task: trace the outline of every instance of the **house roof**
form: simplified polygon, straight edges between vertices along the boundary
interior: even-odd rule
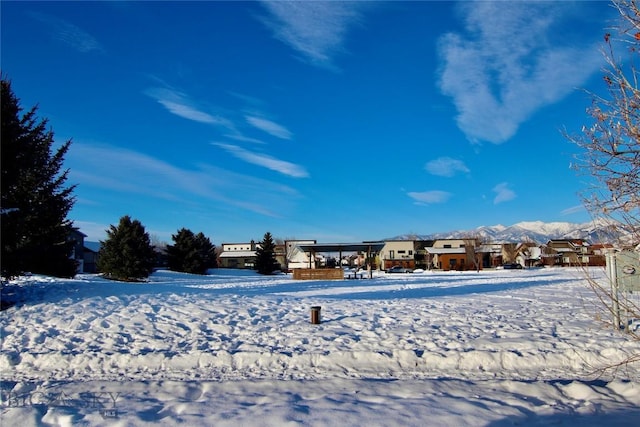
[[[89,250],[90,251],[98,253],[100,249],[101,248],[101,244],[100,242],[88,241],[84,241],[84,248]]]
[[[84,237],[88,237],[87,235],[82,232],[77,228],[73,228],[71,232],[81,236]]]
[[[548,241],[547,245],[550,246],[563,246],[567,247],[569,246],[573,247],[584,246],[588,246],[590,245],[586,242],[580,239],[553,239]]]
[[[463,248],[442,248],[428,247],[424,249],[429,253],[432,254],[465,254],[467,249]]]
[[[592,250],[593,249],[601,249],[610,248],[614,248],[614,246],[613,244],[605,243],[598,243],[591,245]]]
[[[335,243],[313,244],[299,244],[298,247],[306,252],[364,252],[368,251],[375,252],[380,252],[386,243],[378,241],[378,242],[347,243]]]
[[[257,256],[255,251],[242,251],[238,250],[240,251],[226,251],[222,252],[219,256],[221,258],[240,258],[253,257]]]
[[[480,245],[477,249],[478,252],[489,253],[502,253],[502,245],[500,244],[482,244],[484,245]]]

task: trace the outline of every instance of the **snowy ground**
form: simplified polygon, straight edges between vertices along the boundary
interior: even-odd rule
[[[640,344],[598,322],[599,309],[585,281],[584,270],[548,269],[379,275],[369,280],[321,281],[293,281],[289,275],[264,277],[248,271],[214,270],[212,275],[201,277],[162,271],[153,274],[147,284],[112,283],[95,276],[80,276],[75,280],[58,280],[34,276],[11,283],[2,297],[21,301],[0,314],[2,344],[0,357],[1,425],[72,425],[141,426],[145,425],[232,426],[342,425],[357,426],[490,426],[527,425],[632,426],[640,420],[640,366],[604,372],[600,369],[640,352]],[[321,305],[321,325],[310,324],[310,307]],[[589,274],[604,282],[603,270],[594,268]]]

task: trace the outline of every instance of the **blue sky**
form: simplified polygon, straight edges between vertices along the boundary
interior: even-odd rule
[[[141,221],[152,236],[167,242],[182,226],[207,235],[215,244],[261,240],[267,230],[277,238],[315,239],[320,242],[376,240],[408,233],[422,234],[525,221],[589,221],[577,194],[586,184],[569,166],[577,149],[562,136],[562,128],[576,134],[589,120],[584,111],[591,101],[581,88],[602,92],[602,36],[617,18],[609,2],[307,2],[2,2],[2,70],[25,109],[38,104],[40,117],[47,117],[58,142],[73,139],[65,166],[70,169],[69,184],[77,184],[77,201],[69,216],[91,241],[105,238],[104,230],[125,214]]]

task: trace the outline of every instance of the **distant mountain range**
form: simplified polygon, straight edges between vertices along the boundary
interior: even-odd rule
[[[520,222],[510,226],[499,225],[489,226],[483,226],[470,230],[461,230],[422,235],[401,235],[387,240],[419,240],[452,239],[467,237],[477,237],[489,242],[499,243],[504,242],[517,242],[532,241],[541,244],[553,239],[581,239],[592,243],[613,243],[619,239],[620,235],[616,228],[603,221],[578,224],[565,222],[553,222],[547,223],[539,221]]]

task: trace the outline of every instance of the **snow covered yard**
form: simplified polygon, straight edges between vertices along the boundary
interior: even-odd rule
[[[2,349],[0,361],[3,425],[223,425],[400,425],[485,425],[489,426],[557,424],[568,425],[634,425],[640,418],[640,366],[602,373],[600,369],[640,352],[640,344],[602,326],[595,315],[599,311],[581,269],[545,269],[379,275],[370,280],[320,281],[293,281],[289,275],[264,277],[248,271],[216,270],[209,276],[195,276],[165,271],[154,273],[147,284],[129,284],[106,281],[96,276],[80,276],[73,281],[34,276],[14,282],[9,287],[18,303],[1,314]],[[321,325],[310,324],[310,307],[321,305]],[[592,269],[590,274],[604,281],[603,269]]]

